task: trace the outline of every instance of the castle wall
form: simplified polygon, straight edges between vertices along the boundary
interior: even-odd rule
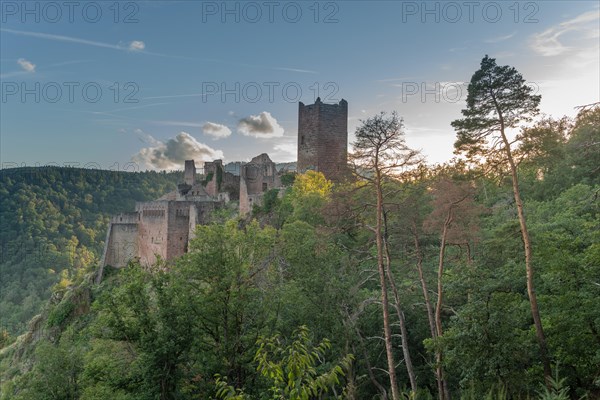
[[[244,215],[250,212],[251,208],[250,199],[249,200],[248,189],[246,183],[246,178],[241,177],[240,181],[239,204],[239,211],[240,215]]]
[[[189,241],[191,241],[194,237],[195,239],[195,230],[196,226],[198,223],[198,212],[197,207],[193,206],[190,206],[189,209],[188,230],[188,249],[189,247]]]
[[[230,200],[239,200],[240,184],[240,177],[238,174],[237,176],[232,173],[228,172],[224,172],[223,178],[223,182],[221,190],[223,192],[228,192]]]
[[[347,125],[348,115],[348,103],[343,99],[337,104],[323,104],[318,97],[316,104],[308,105],[299,102],[298,137],[298,161],[297,168],[299,172],[304,172],[308,169],[313,169],[322,173],[329,179],[335,180],[344,172],[347,162],[348,129]]]
[[[168,206],[167,227],[166,259],[171,259],[185,254],[187,250],[189,236],[190,214],[190,209],[193,205],[189,202],[177,201],[179,202],[169,202]]]
[[[140,212],[139,235],[139,253],[140,262],[144,265],[153,265],[157,260],[157,255],[161,257],[163,260],[167,260],[168,206],[168,201],[156,201],[152,202],[136,203],[136,211]]]
[[[109,224],[103,257],[101,265],[110,265],[116,267],[121,267],[126,266],[129,261],[138,256],[138,242],[137,238],[138,232],[138,213],[124,213],[112,217]]]

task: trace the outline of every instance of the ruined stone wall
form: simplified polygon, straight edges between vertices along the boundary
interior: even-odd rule
[[[140,212],[139,234],[139,252],[140,262],[144,265],[151,265],[155,263],[158,255],[163,259],[167,259],[168,209],[168,201],[156,201],[152,202],[136,203],[136,211]]]
[[[206,183],[205,189],[208,194],[213,197],[217,197],[220,190],[219,177],[222,179],[223,172],[223,168],[221,160],[216,160],[212,162],[205,162],[204,171],[206,177],[210,176],[212,178]]]
[[[138,213],[124,213],[112,217],[108,227],[103,257],[101,265],[110,265],[114,267],[121,267],[126,266],[129,261],[138,256]]]
[[[240,184],[240,177],[238,174],[237,176],[229,172],[225,172],[223,176],[223,181],[221,191],[228,192],[230,200],[239,200]]]
[[[345,170],[347,162],[348,128],[348,103],[343,99],[337,104],[324,104],[318,98],[314,105],[304,105],[301,101],[299,105],[298,126],[298,158],[297,171],[302,172],[311,169],[321,172],[329,179],[336,180]]]
[[[263,193],[271,189],[280,187],[281,185],[280,179],[277,173],[276,164],[271,160],[267,154],[264,153],[254,158],[250,162],[242,167],[242,174],[241,179],[245,180],[247,191],[250,195]]]
[[[184,183],[191,186],[194,185],[195,181],[196,171],[195,164],[193,160],[186,160],[185,162],[184,179]]]
[[[211,216],[213,211],[221,207],[223,205],[219,202],[214,201],[214,202],[193,203],[193,205],[196,209],[196,225],[205,225],[211,223]]]
[[[190,207],[193,203],[180,201],[169,202],[168,207],[167,226],[166,249],[166,259],[170,259],[181,256],[187,252],[189,233]]]
[[[254,204],[260,204],[264,193],[272,189],[281,187],[281,181],[276,169],[276,165],[269,157],[266,153],[255,157],[248,163],[243,165],[241,169],[239,197],[239,206],[240,214],[243,215],[251,211]]]
[[[251,207],[249,199],[248,190],[246,183],[246,180],[242,177],[240,180],[239,204],[239,211],[240,215],[244,215],[251,211]]]

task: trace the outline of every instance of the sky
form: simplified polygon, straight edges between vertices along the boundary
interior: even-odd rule
[[[349,102],[349,150],[360,121],[383,111],[397,111],[404,121],[407,144],[422,151],[430,163],[441,163],[453,157],[454,132],[449,122],[461,117],[460,110],[465,107],[468,82],[486,53],[500,64],[514,66],[542,98],[541,111],[550,116],[576,115],[576,106],[600,101],[600,2],[596,1],[233,1],[1,1],[0,46],[0,161],[2,168],[43,165],[67,165],[117,170],[181,170],[184,159],[246,161],[265,151],[276,163],[296,160],[298,101],[311,105],[319,95],[324,103]]]

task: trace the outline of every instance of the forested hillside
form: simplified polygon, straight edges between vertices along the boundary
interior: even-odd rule
[[[428,165],[419,152],[406,146],[401,118],[395,113],[381,113],[362,121],[355,133],[347,178],[332,184],[320,171],[285,175],[286,188],[269,190],[250,215],[238,217],[220,211],[211,225],[198,226],[188,252],[180,258],[150,266],[132,262],[121,270],[107,267],[101,283],[97,284],[95,267],[108,214],[133,208],[133,201],[156,197],[173,187],[176,175],[119,173],[62,169],[9,171],[2,176],[2,239],[8,254],[2,265],[2,317],[18,328],[45,297],[49,299],[22,336],[3,331],[0,344],[0,399],[32,400],[61,399],[101,400],[286,399],[530,400],[600,399],[600,106],[583,107],[575,120],[538,116],[539,98],[513,67],[499,66],[487,55],[472,78],[463,116],[454,121],[456,158],[442,165]],[[60,278],[49,296],[43,291]]]
[[[3,169],[0,174],[0,240],[2,256],[0,260],[0,327],[12,335],[22,333],[30,319],[40,311],[41,306],[50,296],[50,288],[62,279],[69,280],[88,267],[96,265],[101,255],[105,239],[107,224],[111,214],[134,210],[135,201],[153,200],[174,189],[180,173],[127,172],[53,167]]]
[[[109,270],[103,284],[94,285],[92,273],[77,276],[73,285],[57,285],[44,311],[24,337],[7,339],[0,363],[3,374],[2,399],[142,399],[391,398],[378,267],[376,174],[334,186],[319,173],[299,174],[282,198],[272,196],[249,217],[200,227],[189,253],[169,268],[143,268],[134,264],[122,270]],[[397,175],[382,175],[382,244],[391,346],[399,395],[420,399],[438,398],[438,389],[457,399],[598,399],[600,394],[600,176],[599,172],[600,109],[583,111],[576,121],[544,119],[525,131],[514,151],[531,240],[537,297],[553,378],[546,384],[527,291],[523,245],[510,177],[497,159],[486,163],[453,162],[435,167],[417,163]],[[101,242],[92,234],[103,230],[102,214],[129,208],[133,199],[152,197],[172,186],[172,176],[157,174],[114,174],[92,171],[52,170],[28,177],[22,184],[13,176],[4,176],[4,200],[17,212],[3,234],[32,241],[41,234],[48,235],[48,243],[68,244],[69,236],[77,237],[79,249],[98,249]],[[81,250],[72,258],[63,255],[69,276],[74,276]],[[97,225],[78,225],[80,215],[98,219]],[[394,123],[394,117],[379,116],[373,121]],[[47,266],[27,265],[42,276]],[[37,285],[33,272],[24,284]],[[23,228],[16,223],[33,217]]]

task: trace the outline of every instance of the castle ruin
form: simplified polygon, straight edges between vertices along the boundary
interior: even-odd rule
[[[108,227],[101,264],[101,268],[107,265],[122,267],[127,265],[129,261],[136,259],[143,265],[153,265],[158,259],[169,260],[178,257],[187,252],[189,241],[193,238],[195,226],[209,222],[210,214],[229,200],[229,193],[219,191],[223,179],[222,162],[218,160],[212,163],[213,173],[205,184],[197,180],[194,160],[185,160],[184,182],[179,184],[176,190],[166,194],[155,201],[147,202],[137,202],[134,212],[120,214],[112,217]],[[98,276],[102,276],[102,270]]]
[[[266,153],[253,158],[250,162],[242,166],[240,178],[240,186],[239,209],[241,216],[251,211],[253,206],[262,204],[262,198],[265,193],[272,189],[278,189],[282,187],[280,178],[275,164]]]
[[[264,153],[253,158],[250,162],[240,164],[239,173],[226,172],[221,159],[204,163],[203,173],[199,181],[194,160],[185,160],[184,179],[175,190],[154,201],[136,203],[135,212],[123,213],[112,217],[108,227],[98,280],[102,280],[103,266],[123,267],[134,259],[146,266],[155,264],[159,259],[166,261],[179,257],[187,252],[190,240],[193,239],[196,226],[210,223],[211,212],[222,207],[230,201],[239,201],[239,214],[244,215],[251,211],[254,205],[261,205],[265,193],[274,189],[282,190],[280,175],[275,163]],[[314,105],[299,104],[298,131],[298,150],[297,171],[302,172],[311,169],[321,172],[330,180],[339,180],[346,168],[347,158],[347,126],[348,104],[343,98],[338,104],[324,104],[318,97]]]

